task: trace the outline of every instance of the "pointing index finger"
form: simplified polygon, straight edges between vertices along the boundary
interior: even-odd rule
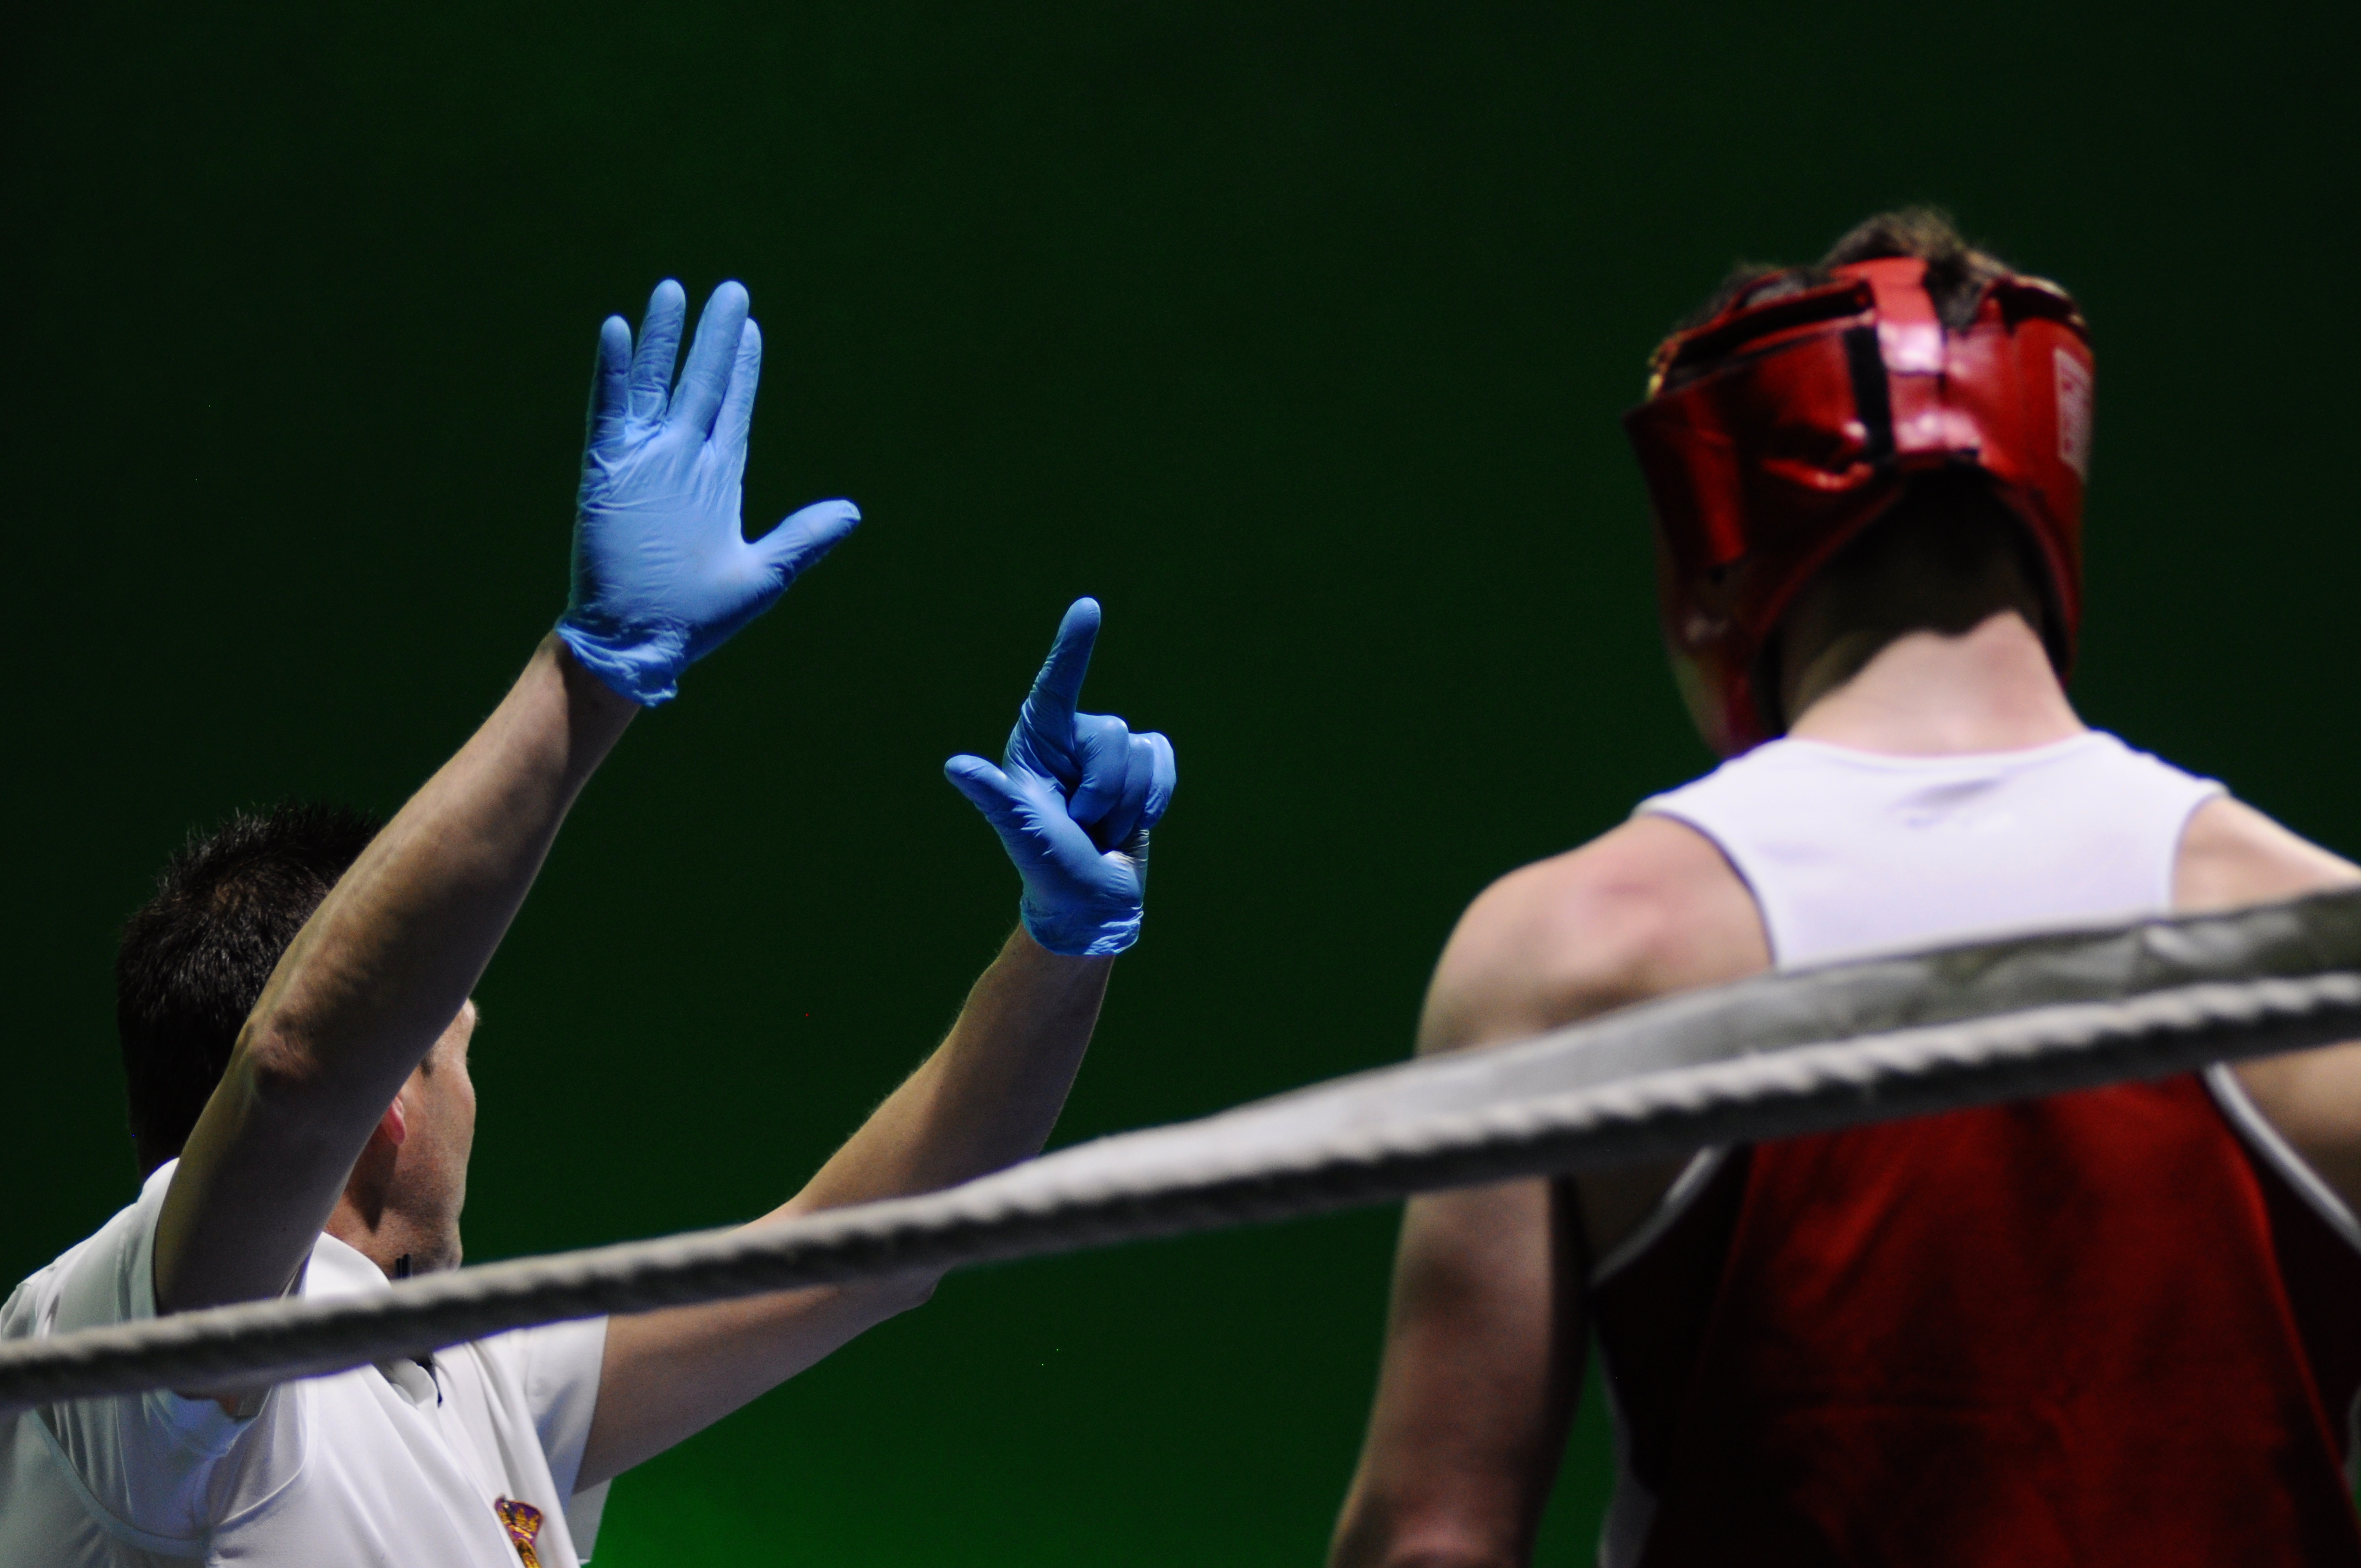
[[[1053,646],[1035,682],[1026,707],[1037,720],[1053,720],[1060,736],[1070,729],[1101,620],[1101,609],[1095,598],[1085,597],[1074,601],[1062,618]]]

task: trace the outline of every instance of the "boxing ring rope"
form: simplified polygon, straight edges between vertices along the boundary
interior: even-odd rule
[[[1761,977],[1633,1007],[1522,1042],[1410,1061],[1296,1091],[1204,1118],[1076,1145],[946,1190],[813,1213],[760,1227],[704,1232],[460,1269],[356,1297],[247,1303],[0,1345],[0,1411],[69,1398],[320,1375],[543,1322],[1049,1254],[1332,1211],[1436,1189],[1559,1172],[2170,1074],[2211,1063],[2361,1038],[2361,889],[2234,912],[2001,940]]]

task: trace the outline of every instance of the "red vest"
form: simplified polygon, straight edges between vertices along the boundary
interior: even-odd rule
[[[2361,1374],[2361,1254],[2246,1146],[2198,1078],[2185,1077],[1737,1149],[1664,1235],[1595,1288],[1591,1303],[1624,1431],[1629,1478],[1656,1500],[1642,1568],[1754,1568],[2282,1564],[2361,1568],[2361,1526],[2345,1471]]]

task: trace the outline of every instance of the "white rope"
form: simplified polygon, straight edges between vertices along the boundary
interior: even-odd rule
[[[1204,1119],[1088,1142],[940,1192],[829,1211],[755,1228],[708,1232],[458,1270],[357,1297],[256,1302],[0,1345],[0,1409],[90,1396],[318,1375],[547,1321],[1034,1255],[1328,1211],[1443,1188],[1614,1163],[2189,1070],[2202,1064],[2361,1038],[2361,891],[2239,912],[1952,948],[1763,978],[1648,1004],[1518,1044],[1408,1062],[1295,1091]]]

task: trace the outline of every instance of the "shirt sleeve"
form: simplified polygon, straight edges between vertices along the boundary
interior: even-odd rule
[[[85,1504],[112,1532],[158,1550],[166,1542],[201,1550],[227,1492],[227,1473],[260,1465],[291,1474],[301,1463],[301,1430],[296,1405],[275,1388],[245,1418],[234,1418],[214,1400],[187,1398],[165,1390],[42,1407],[37,1416]],[[152,1255],[156,1222],[176,1163],[168,1163],[148,1179],[137,1201],[116,1215],[93,1238],[59,1261],[49,1300],[30,1329],[42,1335],[151,1319],[155,1314]],[[269,1476],[250,1475],[242,1479],[270,1485]]]
[[[513,1357],[533,1420],[560,1497],[564,1498],[568,1530],[578,1555],[587,1561],[591,1555],[611,1480],[577,1491],[576,1487],[595,1410],[604,1355],[608,1320],[601,1317],[549,1324],[499,1336],[504,1353]]]

